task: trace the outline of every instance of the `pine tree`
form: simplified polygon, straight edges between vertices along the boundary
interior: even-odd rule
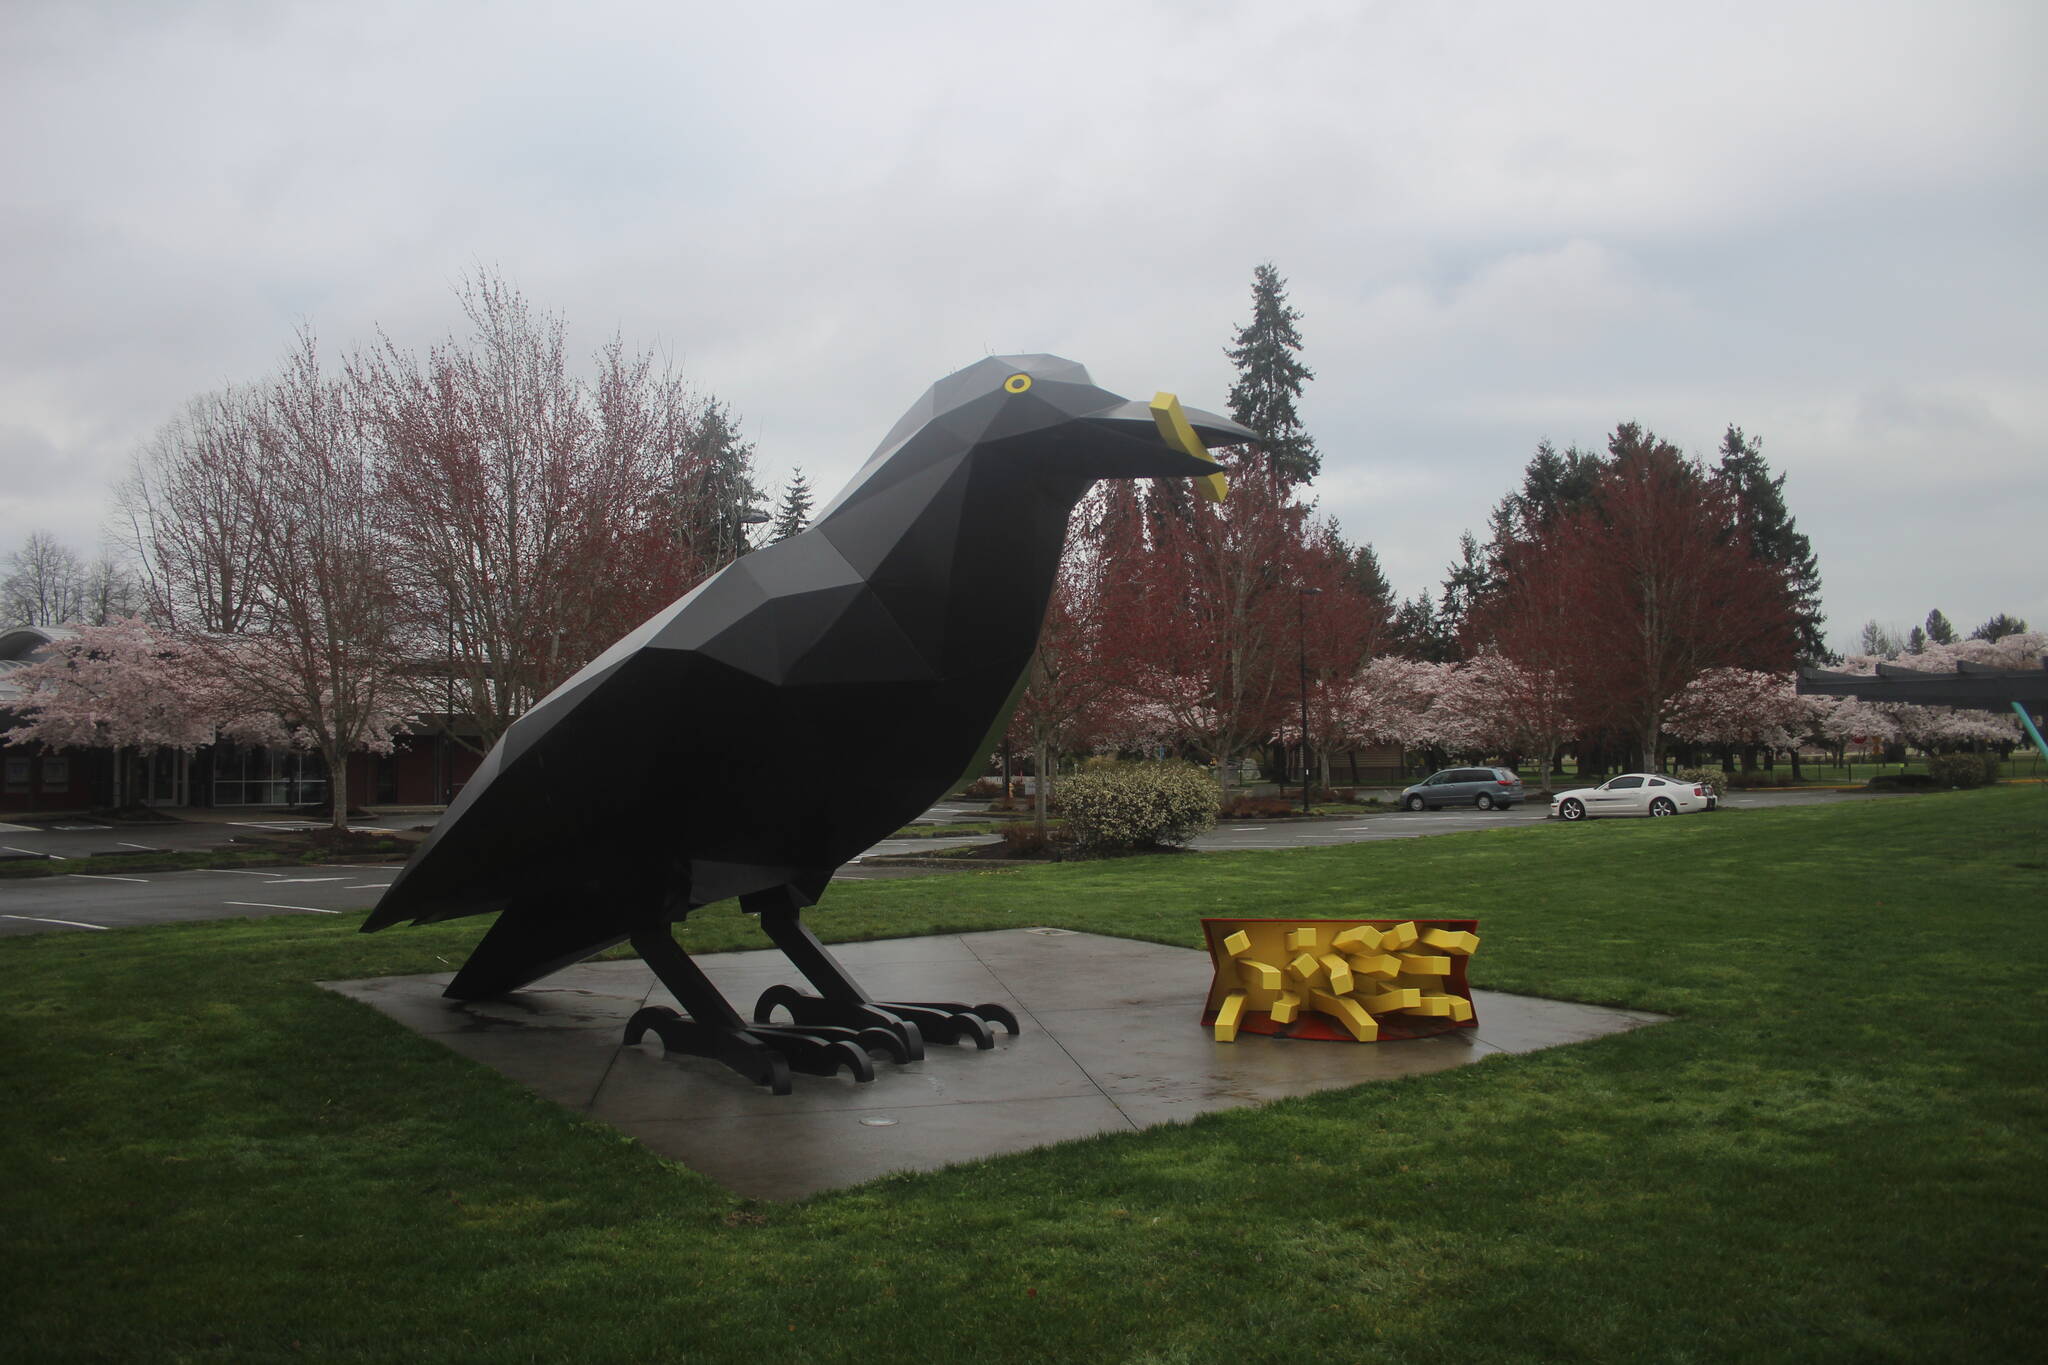
[[[1925,632],[1928,642],[1940,645],[1954,644],[1958,638],[1953,625],[1938,608],[1929,612],[1925,622]]]
[[[686,506],[689,539],[700,548],[710,567],[721,567],[749,549],[746,529],[749,515],[761,517],[755,506],[762,492],[752,481],[754,443],[740,439],[737,419],[726,405],[715,399],[707,403],[696,429],[683,452],[690,466],[699,471],[696,495]]]
[[[1485,598],[1494,581],[1487,559],[1481,552],[1475,537],[1467,530],[1460,537],[1460,560],[1448,567],[1436,616],[1436,630],[1451,658],[1463,653],[1465,627],[1475,605]]]
[[[808,526],[813,500],[812,491],[802,470],[799,466],[793,472],[778,509],[772,532],[772,540],[779,542],[800,533]]]
[[[2001,612],[1994,615],[1970,633],[1972,639],[1994,642],[2009,635],[2024,633],[2028,630],[2027,620]]]
[[[1375,601],[1392,605],[1395,599],[1391,586],[1385,575],[1372,546],[1368,543],[1357,546],[1352,555],[1348,576],[1350,580],[1363,595]]]
[[[1230,415],[1266,438],[1251,448],[1264,456],[1276,481],[1286,488],[1313,480],[1320,470],[1320,457],[1314,442],[1302,426],[1294,405],[1305,382],[1315,374],[1295,357],[1303,344],[1295,325],[1302,315],[1286,302],[1286,282],[1269,261],[1255,268],[1252,320],[1236,332],[1235,345],[1226,352],[1240,374],[1227,396]]]
[[[1910,655],[1919,655],[1925,651],[1929,638],[1927,632],[1921,627],[1916,625],[1909,631],[1906,643],[1905,652]]]
[[[1783,496],[1784,475],[1773,476],[1761,453],[1761,439],[1746,437],[1740,428],[1730,424],[1724,435],[1716,474],[1736,497],[1740,528],[1752,557],[1780,568],[1792,599],[1798,654],[1806,662],[1820,662],[1829,657],[1821,631],[1825,618],[1820,609],[1821,581],[1809,538],[1796,530],[1796,520],[1789,514]]]

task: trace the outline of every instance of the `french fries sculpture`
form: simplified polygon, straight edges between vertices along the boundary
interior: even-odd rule
[[[1477,1025],[1465,972],[1468,959],[1479,945],[1476,920],[1205,920],[1203,924],[1215,972],[1202,1019],[1218,1042],[1234,1042],[1240,1030],[1289,1038],[1374,1042],[1420,1037]]]

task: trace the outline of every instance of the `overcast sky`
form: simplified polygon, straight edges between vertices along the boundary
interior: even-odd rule
[[[386,333],[420,348],[460,326],[452,286],[482,263],[566,318],[585,352],[611,332],[667,352],[700,388],[735,407],[773,485],[799,464],[828,498],[928,383],[990,352],[1046,350],[1083,362],[1106,387],[1219,409],[1233,374],[1222,349],[1248,314],[1252,267],[1271,259],[1288,280],[1315,378],[1300,409],[1325,458],[1315,492],[1352,538],[1373,542],[1398,592],[1436,591],[1462,529],[1479,531],[1540,438],[1595,447],[1624,419],[1709,456],[1730,421],[1757,435],[1819,557],[1831,638],[1841,645],[1870,617],[1905,629],[1938,605],[1964,630],[2001,609],[2048,627],[2048,268],[2044,268],[2047,6],[2018,3],[1517,4],[961,3],[192,4],[9,0],[0,19],[0,556],[43,527],[87,551],[96,543],[111,479],[185,397],[270,370],[303,320],[336,350]]]

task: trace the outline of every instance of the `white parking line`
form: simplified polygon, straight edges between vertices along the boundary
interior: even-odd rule
[[[104,931],[108,931],[110,927],[95,924],[44,917],[9,914],[0,914],[0,918],[37,922]]]
[[[143,845],[124,841],[117,841],[121,846],[146,851],[165,851],[158,849],[154,846]]]
[[[334,877],[298,878],[281,878],[275,884],[295,884],[332,882],[344,880],[341,876]]]
[[[269,903],[236,902],[230,901],[223,904],[255,908],[273,908],[315,913],[339,914],[343,911],[313,907],[307,907]]]
[[[364,884],[346,887],[342,889],[388,889],[391,884],[387,883],[383,884]]]
[[[112,880],[146,884],[147,879],[136,877],[129,877],[104,874],[67,874],[70,878],[81,879]]]
[[[281,878],[282,874],[269,872],[240,869],[197,869],[197,871],[212,872],[220,872],[232,875],[247,875],[277,879]]]
[[[39,851],[23,849],[12,846],[0,846],[0,850],[39,856],[61,861],[66,860],[58,855],[40,853]]]

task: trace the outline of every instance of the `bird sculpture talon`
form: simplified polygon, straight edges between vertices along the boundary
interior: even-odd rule
[[[686,1019],[665,1005],[642,1008],[629,1019],[624,1038],[626,1045],[636,1045],[652,1030],[669,1050],[719,1060],[777,1094],[790,1094],[789,1072],[830,1076],[847,1067],[857,1083],[873,1082],[876,1072],[867,1052],[868,1046],[890,1047],[894,1036],[871,1040],[848,1028],[802,1028],[774,1025],[709,1025]]]
[[[753,1016],[757,1023],[769,1023],[776,1008],[786,1009],[793,1024],[805,1027],[832,1025],[868,1032],[887,1033],[891,1043],[870,1043],[865,1046],[885,1048],[899,1064],[924,1059],[924,1041],[918,1026],[880,1005],[871,1002],[827,998],[803,992],[790,985],[780,984],[766,988],[755,1004]]]
[[[640,1009],[629,1019],[624,1036],[625,1045],[638,1045],[650,1030],[659,1036],[667,1050],[716,1059],[754,1082],[765,1085],[776,1095],[791,1094],[790,1061],[780,1052],[742,1030],[705,1025],[685,1018],[666,1006],[651,1006]]]
[[[1020,1032],[1014,1014],[1004,1006],[991,1003],[970,1006],[962,1003],[922,1002],[878,1002],[880,1007],[913,1023],[927,1036],[937,1042],[952,1044],[966,1039],[973,1041],[979,1050],[991,1050],[995,1045],[990,1023],[1000,1023],[1013,1038]]]

